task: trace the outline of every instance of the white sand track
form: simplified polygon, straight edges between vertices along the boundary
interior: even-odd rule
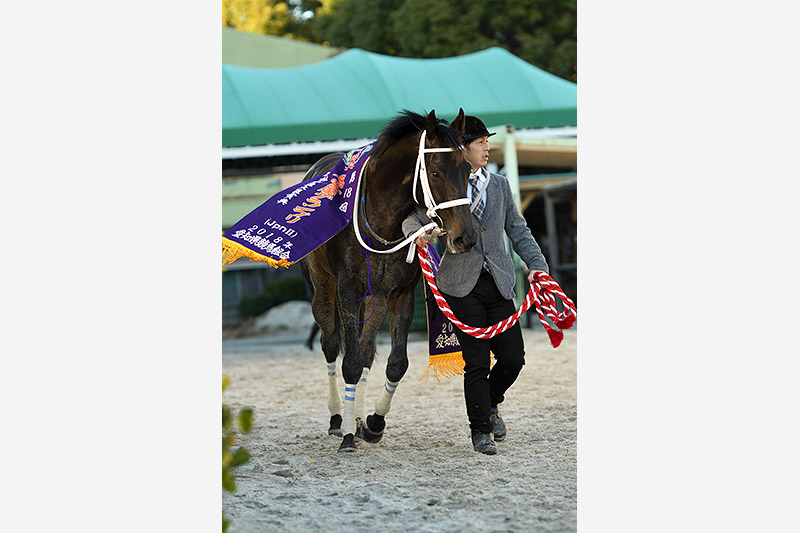
[[[238,486],[235,494],[223,493],[223,510],[231,522],[230,533],[285,531],[324,531],[328,533],[394,531],[462,532],[467,531],[576,531],[577,505],[577,426],[576,330],[567,330],[561,347],[553,350],[543,329],[525,330],[526,365],[500,408],[509,431],[494,457],[472,451],[460,376],[441,381],[418,381],[427,363],[427,344],[420,341],[409,342],[409,369],[395,395],[383,439],[377,445],[359,441],[357,453],[338,453],[341,438],[328,435],[327,378],[324,358],[317,342],[311,352],[300,343],[266,345],[227,350],[223,346],[222,369],[232,380],[222,400],[232,407],[252,406],[255,410],[254,429],[239,441],[252,452],[252,461],[234,471]],[[379,344],[367,390],[367,412],[371,414],[379,389],[383,386],[388,344]]]

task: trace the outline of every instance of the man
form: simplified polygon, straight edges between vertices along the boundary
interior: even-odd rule
[[[506,247],[506,235],[510,240],[514,249],[530,269],[529,282],[536,271],[548,272],[548,265],[516,204],[509,184],[505,177],[486,171],[489,151],[488,138],[492,135],[478,117],[468,116],[462,141],[465,147],[464,154],[472,166],[467,193],[472,200],[473,225],[478,231],[478,242],[470,252],[459,254],[444,253],[437,274],[437,285],[456,317],[468,326],[487,327],[507,318],[517,311],[513,302],[515,274],[512,258]],[[506,435],[506,427],[497,407],[504,399],[504,394],[517,378],[524,363],[524,344],[519,323],[491,339],[477,339],[456,328],[456,335],[461,345],[465,365],[464,394],[474,450],[486,454],[496,454],[496,441],[502,441]],[[424,209],[416,208],[403,223],[403,233],[407,236],[428,222]],[[422,235],[416,239],[416,245],[425,246],[432,236]],[[495,355],[496,364],[490,369],[490,351]]]

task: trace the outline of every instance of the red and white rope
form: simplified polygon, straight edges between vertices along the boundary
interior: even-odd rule
[[[464,324],[456,318],[436,286],[426,247],[417,247],[421,268],[439,308],[446,317],[461,330],[476,338],[491,338],[505,331],[514,325],[525,312],[534,304],[539,318],[549,336],[553,347],[558,347],[563,339],[563,329],[568,329],[573,326],[577,317],[576,306],[566,295],[554,279],[544,272],[535,272],[529,290],[521,307],[514,315],[491,326],[483,328],[469,326]],[[556,308],[556,296],[562,301],[564,309],[560,314]],[[550,318],[558,329],[554,329],[547,321],[545,317]]]

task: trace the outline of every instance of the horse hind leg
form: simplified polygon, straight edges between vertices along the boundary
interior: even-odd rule
[[[341,400],[339,396],[335,361],[331,363],[327,363],[327,372],[329,385],[328,396],[328,404],[329,413],[331,414],[329,424],[328,435],[343,436],[341,431],[342,417],[342,407]]]
[[[358,324],[363,321],[363,307],[361,295],[357,294],[358,287],[354,280],[348,282],[341,282],[338,286],[337,306],[339,313],[341,329],[343,333],[344,348],[344,355],[341,369],[345,384],[344,404],[342,426],[343,439],[339,449],[340,452],[356,452],[355,436],[357,432],[356,415],[356,389],[366,367],[365,362],[371,363],[374,353],[374,347],[366,361],[361,351],[361,333],[377,331],[380,325],[375,315],[365,323]],[[376,306],[376,313],[380,306]],[[366,390],[362,384],[362,391]]]
[[[309,281],[312,288],[312,311],[316,323],[320,329],[320,345],[325,358],[328,380],[328,397],[327,404],[330,415],[328,434],[342,436],[341,428],[342,420],[342,403],[340,395],[336,369],[336,362],[340,349],[340,340],[338,318],[335,304],[336,290],[335,278],[326,275],[318,276],[305,263],[301,263],[304,273]]]
[[[322,334],[320,340],[323,351],[326,361],[326,367],[328,379],[328,396],[327,405],[330,415],[328,434],[343,437],[341,429],[342,421],[342,401],[339,386],[339,381],[337,376],[336,361],[340,348],[340,341],[338,329],[338,318],[334,310],[332,314],[334,325],[333,332],[327,335]]]
[[[386,367],[386,381],[378,396],[374,413],[366,418],[363,432],[365,441],[370,442],[377,442],[381,440],[385,427],[385,417],[390,410],[393,397],[398,385],[408,368],[407,347],[407,338],[413,316],[414,306],[414,289],[389,300],[390,320],[391,348]]]

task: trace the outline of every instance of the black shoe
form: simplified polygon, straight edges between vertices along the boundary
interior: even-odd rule
[[[485,454],[492,455],[497,454],[495,443],[490,433],[481,433],[473,429],[472,434],[472,441],[474,450]]]
[[[497,408],[497,407],[491,409],[489,418],[490,422],[493,426],[493,433],[495,441],[502,441],[505,439],[507,431],[506,430],[506,426]]]

